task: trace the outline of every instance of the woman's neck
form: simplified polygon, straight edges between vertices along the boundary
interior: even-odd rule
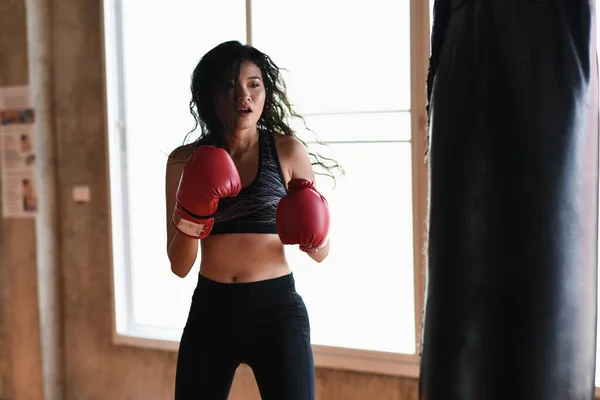
[[[237,154],[243,153],[254,147],[258,141],[258,129],[255,127],[247,129],[235,131],[231,133],[225,134],[225,146],[229,153],[233,156]]]

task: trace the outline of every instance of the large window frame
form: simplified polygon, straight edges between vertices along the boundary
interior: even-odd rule
[[[414,354],[396,354],[317,345],[313,346],[316,367],[321,367],[417,378],[419,369],[420,338],[424,297],[425,274],[423,250],[426,227],[428,170],[425,157],[427,124],[426,109],[426,90],[425,85],[429,54],[430,22],[430,9],[428,0],[410,0],[411,116],[412,191],[413,209],[413,244],[416,350]],[[122,0],[104,0],[102,17],[104,57],[107,146],[108,151],[107,162],[110,196],[111,267],[112,288],[111,299],[113,344],[174,351],[178,350],[179,342],[159,339],[151,333],[127,331],[126,314],[131,315],[130,284],[128,241],[129,229],[126,218],[119,218],[128,214],[127,167],[125,151],[126,126],[124,116],[123,52],[121,43],[122,29],[120,12]],[[246,0],[246,42],[252,45],[252,0]],[[117,309],[126,309],[125,313],[116,313]]]
[[[411,132],[414,252],[414,278],[416,349],[414,354],[390,354],[378,352],[313,345],[316,366],[320,367],[407,377],[418,378],[421,328],[424,299],[425,275],[423,249],[426,230],[428,187],[428,166],[424,157],[426,146],[427,120],[425,111],[426,99],[425,85],[429,54],[431,17],[430,0],[410,0],[411,42]],[[111,305],[112,343],[118,346],[130,346],[169,351],[178,351],[179,342],[156,339],[141,332],[132,333],[119,331],[119,327],[128,325],[124,317],[115,311],[119,308],[124,308],[131,312],[131,302],[126,300],[129,281],[128,268],[125,261],[128,257],[127,241],[128,229],[127,224],[120,224],[115,216],[127,215],[127,167],[124,151],[126,128],[123,118],[124,108],[122,97],[123,82],[122,51],[120,44],[121,29],[120,0],[104,0],[101,24],[103,31],[104,64],[106,119],[107,172],[111,202],[109,212],[110,218],[111,274],[112,282]],[[246,42],[252,45],[252,29],[251,0],[246,0]],[[600,387],[595,387],[595,396],[600,399]],[[121,254],[119,263],[114,254]]]

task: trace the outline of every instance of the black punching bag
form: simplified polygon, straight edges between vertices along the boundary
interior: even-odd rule
[[[594,0],[437,0],[435,6],[428,90],[430,121],[430,198],[428,222],[427,281],[421,351],[420,400],[591,400],[594,396],[597,298],[598,218],[598,94]]]

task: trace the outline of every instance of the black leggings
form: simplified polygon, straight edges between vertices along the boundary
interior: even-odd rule
[[[289,274],[283,277],[250,283],[219,283],[200,276],[192,300],[190,312],[182,336],[178,354],[175,391],[175,400],[224,400],[228,397],[236,369],[241,362],[249,365],[253,371],[263,400],[315,400],[315,379],[308,313],[302,298],[296,291],[293,275]]]

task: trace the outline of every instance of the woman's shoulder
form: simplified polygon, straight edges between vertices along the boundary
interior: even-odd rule
[[[183,145],[179,146],[173,150],[171,152],[168,157],[169,158],[168,163],[169,166],[173,165],[177,165],[184,164],[188,161],[193,152],[201,146],[206,145],[217,146],[216,142],[213,137],[207,136],[203,136],[190,143]]]
[[[292,156],[299,151],[304,151],[304,146],[302,142],[295,136],[272,133],[274,137],[276,146],[279,154],[285,157]]]
[[[179,146],[170,152],[169,156],[168,164],[178,164],[187,162],[187,161],[191,155],[197,147],[197,143],[192,143]]]

